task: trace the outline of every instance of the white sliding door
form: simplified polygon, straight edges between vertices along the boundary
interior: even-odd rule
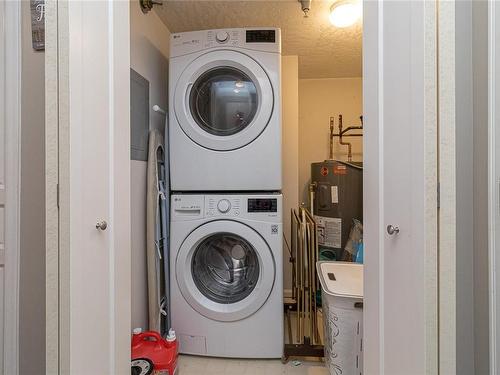
[[[365,134],[364,150],[365,254],[365,332],[365,373],[390,375],[437,374],[437,130],[436,103],[436,6],[431,2],[409,1],[364,1],[363,75]]]
[[[52,64],[48,69],[47,128],[47,164],[47,191],[48,229],[57,221],[58,237],[54,242],[54,232],[48,233],[47,284],[47,301],[58,303],[58,309],[48,306],[48,337],[60,343],[54,349],[54,342],[48,343],[47,372],[58,370],[65,374],[130,374],[130,316],[131,312],[130,263],[130,179],[129,68],[129,3],[125,1],[59,1],[48,4],[48,11],[58,11],[47,16],[48,32],[47,59],[58,66],[55,73]],[[55,209],[57,189],[53,184],[59,179],[59,212]],[[56,338],[49,330],[54,326],[60,332]],[[50,88],[56,88],[56,92],[50,92]]]

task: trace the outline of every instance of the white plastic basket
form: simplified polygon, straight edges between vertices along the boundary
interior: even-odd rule
[[[322,261],[317,263],[317,270],[322,288],[322,299],[324,334],[325,361],[330,375],[363,375],[363,265],[349,262]]]

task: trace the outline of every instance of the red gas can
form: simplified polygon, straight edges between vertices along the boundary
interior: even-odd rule
[[[134,329],[132,340],[132,360],[133,362],[139,359],[147,359],[153,363],[153,370],[152,374],[159,375],[172,375],[177,374],[178,343],[175,335],[175,331],[170,330],[166,339],[163,339],[160,334],[154,331],[148,331],[144,332],[140,329]]]

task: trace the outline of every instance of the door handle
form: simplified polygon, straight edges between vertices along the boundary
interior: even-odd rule
[[[396,235],[399,234],[400,230],[398,226],[388,225],[387,228],[387,233],[392,236],[392,235]]]
[[[102,231],[106,230],[108,225],[106,221],[102,220],[102,221],[97,222],[96,227],[97,230],[101,230]]]

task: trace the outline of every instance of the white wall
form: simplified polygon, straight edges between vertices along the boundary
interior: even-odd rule
[[[331,116],[335,117],[335,127],[338,128],[338,115],[343,114],[343,126],[360,125],[359,117],[362,113],[362,78],[337,78],[333,79],[299,79],[299,189],[302,202],[308,203],[308,186],[310,178],[310,163],[322,161],[329,158],[329,120]],[[362,161],[362,137],[352,137],[345,140],[353,143],[353,161]],[[334,158],[347,161],[347,146],[338,145],[338,137],[334,141]]]
[[[30,2],[24,0],[21,5],[22,29],[22,88],[21,119],[21,173],[20,242],[19,309],[19,375],[40,374],[45,367],[45,180],[45,70],[45,53],[33,50],[31,38],[31,25]]]
[[[161,21],[155,12],[142,13],[138,1],[130,1],[130,19],[131,67],[149,81],[150,87],[149,97],[151,108],[155,103],[167,110],[168,96],[168,61],[170,32]],[[132,220],[131,224],[132,254],[132,327],[148,328],[148,299],[146,261],[146,184],[147,162],[131,160],[131,198]],[[164,129],[164,116],[150,110],[150,128]]]
[[[298,169],[299,157],[299,109],[298,104],[299,100],[298,83],[298,56],[282,56],[282,63],[282,140],[283,170],[282,174],[283,178],[283,219],[285,240],[283,246],[283,255],[284,289],[291,289],[292,283],[289,247],[291,244],[291,227],[290,223],[291,217],[291,209],[296,209],[299,205],[299,173]]]

